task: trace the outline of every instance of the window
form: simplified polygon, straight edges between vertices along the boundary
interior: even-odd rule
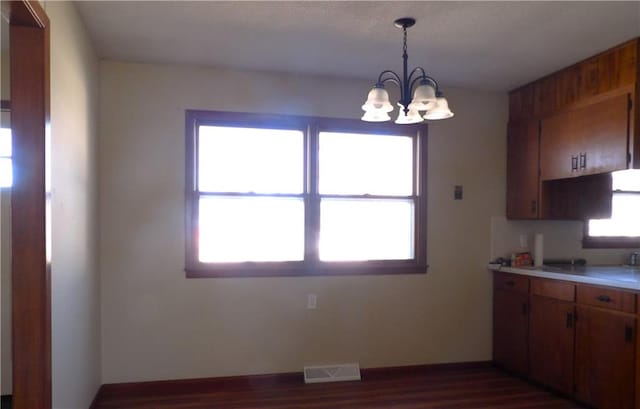
[[[186,111],[186,269],[188,277],[227,276],[265,276],[282,275],[418,273],[426,271],[426,126],[407,126],[368,124],[361,121],[200,111]]]
[[[588,221],[585,240],[585,247],[640,247],[640,197],[640,170],[627,170],[612,173],[612,214],[610,219],[593,219]]]
[[[0,128],[0,188],[8,188],[12,186],[13,179],[12,166],[12,153],[11,128]]]

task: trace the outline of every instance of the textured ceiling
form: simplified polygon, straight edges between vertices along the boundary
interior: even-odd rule
[[[402,32],[392,25],[397,17],[413,16],[418,24],[409,30],[409,67],[422,66],[444,85],[493,90],[509,90],[634,37],[640,36],[640,2],[401,2],[397,1],[319,2],[186,2],[77,2],[78,7],[101,58],[130,61],[190,64],[359,78],[374,80],[382,69],[401,70]]]

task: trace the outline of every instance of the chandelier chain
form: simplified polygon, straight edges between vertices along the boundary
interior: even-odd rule
[[[403,54],[406,54],[407,52],[407,30],[405,26],[403,29]]]

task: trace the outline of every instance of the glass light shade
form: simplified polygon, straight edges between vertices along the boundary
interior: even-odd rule
[[[383,122],[391,120],[391,118],[388,114],[387,112],[378,110],[374,110],[370,111],[365,111],[364,115],[362,116],[361,120],[368,122]]]
[[[449,118],[453,117],[454,113],[449,109],[447,100],[443,97],[436,99],[435,106],[427,111],[424,116],[424,119],[431,120],[437,120]]]
[[[389,97],[388,92],[383,88],[379,87],[375,87],[370,90],[366,103],[361,108],[366,112],[376,111],[385,113],[393,111],[393,107],[389,101]]]
[[[422,84],[417,87],[414,92],[413,99],[411,103],[419,111],[431,109],[436,101],[436,95],[435,90],[433,86],[429,84]]]
[[[402,104],[398,103],[399,108],[399,112],[398,117],[395,122],[397,124],[409,124],[418,123],[423,121],[423,119],[413,104],[409,104],[409,109],[408,114],[405,114],[404,107]]]

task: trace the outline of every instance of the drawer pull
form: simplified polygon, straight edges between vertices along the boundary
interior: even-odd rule
[[[513,281],[506,281],[505,284],[506,286],[513,287],[515,284],[515,282]]]
[[[601,295],[597,297],[597,301],[609,303],[613,301],[610,296],[605,295]]]
[[[578,156],[571,156],[571,171],[577,171],[578,169],[578,160],[579,160]]]
[[[633,340],[633,329],[632,327],[627,325],[625,328],[625,342],[632,342]]]

